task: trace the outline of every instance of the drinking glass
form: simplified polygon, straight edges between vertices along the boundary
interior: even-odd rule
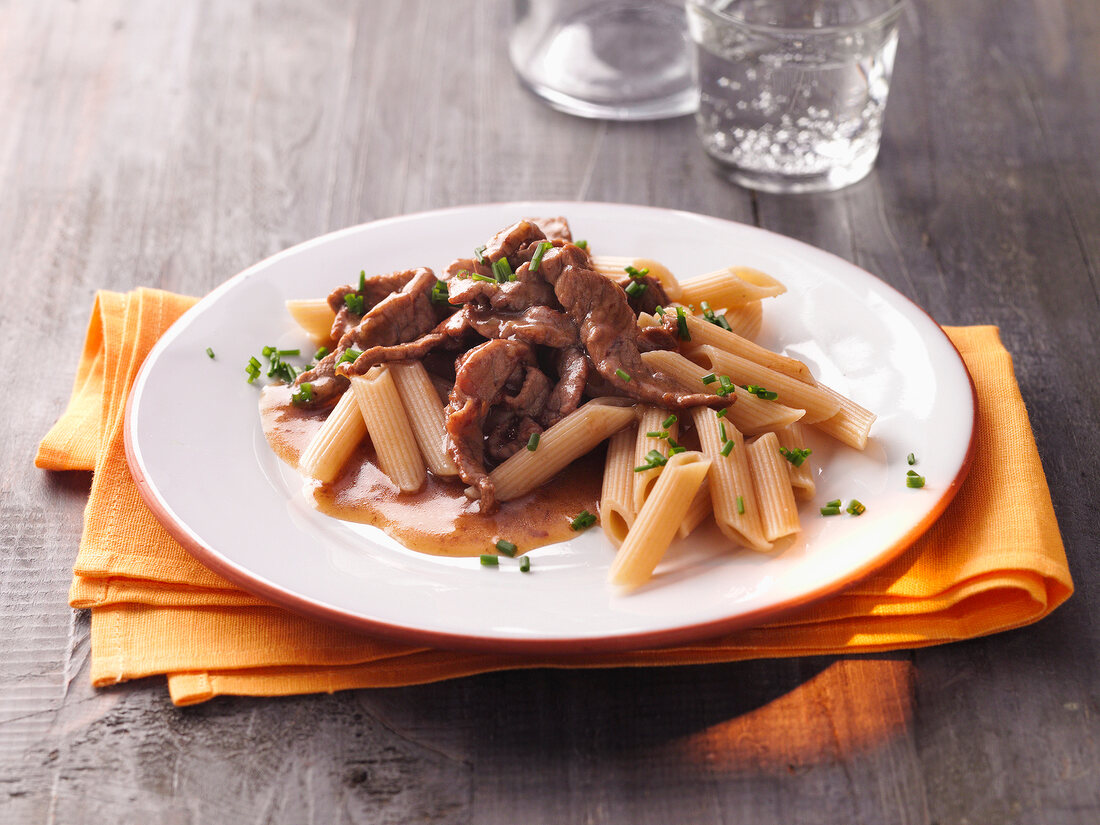
[[[514,0],[515,20],[509,39],[509,54],[520,81],[555,108],[577,116],[621,120],[647,120],[691,114],[697,103],[684,10],[681,0]]]
[[[780,193],[830,191],[855,183],[870,173],[877,156],[898,39],[898,22],[906,0],[687,0],[688,27],[695,46],[695,69],[700,92],[696,126],[706,152],[726,169],[730,179],[749,188]]]

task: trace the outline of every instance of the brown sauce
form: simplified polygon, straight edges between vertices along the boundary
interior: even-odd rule
[[[462,481],[436,478],[429,473],[425,487],[414,494],[401,494],[374,462],[374,452],[366,440],[350,458],[341,474],[333,482],[316,486],[313,499],[319,511],[339,519],[369,524],[381,529],[408,548],[433,555],[474,556],[491,551],[496,540],[505,539],[517,545],[520,552],[575,537],[568,521],[584,509],[596,513],[602,476],[603,450],[596,450],[566,468],[547,484],[520,499],[502,503],[498,512],[488,516],[478,512],[478,502],[467,499]],[[260,410],[265,436],[278,457],[293,467],[329,411],[304,411],[290,404],[290,388],[280,385],[267,386],[261,395]]]

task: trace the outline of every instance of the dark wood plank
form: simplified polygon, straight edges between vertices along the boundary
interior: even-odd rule
[[[0,543],[0,822],[464,822],[1047,823],[1082,825],[1100,820],[1100,636],[1097,528],[1100,374],[1096,364],[1100,286],[1100,7],[1086,0],[916,1],[906,19],[882,155],[873,177],[838,194],[790,198],[754,195],[726,183],[699,151],[690,118],[645,125],[579,121],[549,110],[515,83],[500,36],[509,5],[501,1],[177,3],[47,1],[0,6],[0,358],[13,369],[0,405]],[[95,693],[87,684],[88,624],[64,604],[89,479],[82,473],[49,475],[31,467],[35,443],[64,406],[94,289],[150,285],[199,294],[267,254],[326,231],[377,217],[468,203],[531,198],[606,200],[686,209],[749,222],[816,244],[866,267],[947,323],[996,323],[1014,356],[1078,586],[1077,596],[1044,623],[1000,636],[915,653],[641,670],[511,672],[413,688],[270,700],[224,699],[184,711],[172,708],[158,679]]]

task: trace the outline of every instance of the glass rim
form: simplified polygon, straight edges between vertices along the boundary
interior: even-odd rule
[[[873,28],[899,15],[910,0],[891,0],[890,6],[884,11],[856,23],[815,27],[789,26],[780,26],[772,24],[751,22],[731,12],[714,8],[704,0],[686,0],[686,5],[711,15],[719,19],[752,31],[794,35],[838,34]]]

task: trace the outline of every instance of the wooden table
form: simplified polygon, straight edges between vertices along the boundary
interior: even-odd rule
[[[1100,566],[1100,439],[1100,339],[1100,5],[1090,0],[917,0],[906,14],[880,164],[869,179],[838,194],[794,197],[758,196],[722,181],[701,154],[690,119],[632,125],[578,120],[551,111],[517,86],[502,42],[507,3],[343,0],[154,3],[131,0],[10,0],[0,5],[0,346],[10,374],[0,395],[0,541],[0,821],[7,823],[157,822],[796,823],[1095,823],[1100,821]],[[645,670],[507,672],[427,686],[274,700],[222,699],[189,709],[173,709],[160,680],[93,692],[88,683],[88,619],[65,604],[90,478],[33,469],[34,445],[64,407],[94,290],[149,285],[199,295],[266,255],[332,229],[427,208],[524,198],[601,200],[680,208],[751,223],[819,245],[875,273],[947,324],[996,323],[1015,360],[1079,591],[1067,605],[1036,627],[918,652]]]

